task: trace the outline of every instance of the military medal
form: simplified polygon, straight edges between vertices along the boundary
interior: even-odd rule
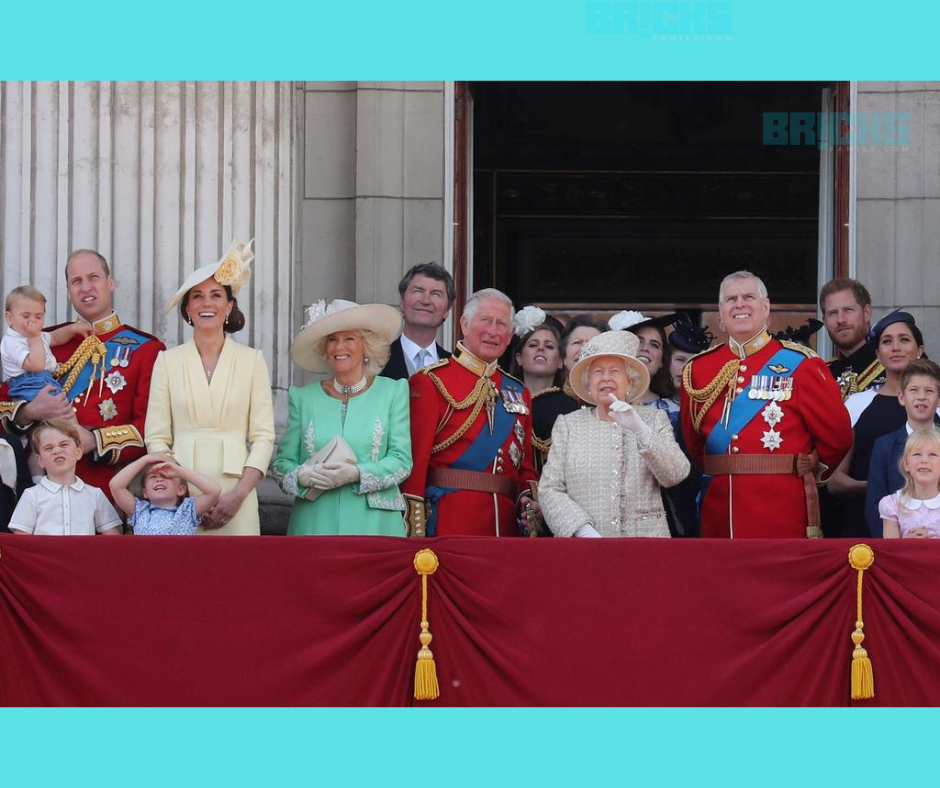
[[[119,370],[113,370],[104,380],[110,391],[114,394],[120,391],[125,387],[127,383],[126,379]]]
[[[129,366],[129,360],[131,351],[129,346],[123,348],[122,356],[119,362],[120,367],[125,368]]]
[[[118,410],[112,398],[110,398],[99,403],[99,410],[101,417],[105,422],[114,418],[118,415]]]
[[[517,419],[513,428],[514,434],[520,446],[524,446],[524,429],[521,423]]]
[[[501,393],[504,409],[509,413],[519,414],[524,415],[528,415],[528,409],[525,404],[521,393],[511,388],[501,389]]]
[[[781,407],[775,402],[771,402],[762,410],[762,417],[771,429],[775,427],[780,422],[784,416],[784,413]]]
[[[763,433],[763,436],[761,441],[764,448],[772,452],[777,449],[782,445],[782,437],[780,433],[772,429]]]
[[[520,466],[522,458],[522,452],[518,445],[514,442],[511,442],[509,452],[510,458],[514,466],[518,469]]]

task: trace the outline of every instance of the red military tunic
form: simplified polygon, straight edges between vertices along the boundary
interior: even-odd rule
[[[824,362],[809,349],[787,342],[786,347],[805,356],[793,373],[789,399],[767,400],[753,418],[732,435],[724,454],[736,458],[807,454],[816,449],[827,474],[836,468],[853,443],[849,417],[842,403],[840,390]],[[716,473],[708,486],[702,504],[701,537],[803,538],[807,537],[807,500],[803,479],[791,472],[768,475]],[[734,342],[711,349],[692,359],[684,370],[681,410],[683,433],[691,458],[704,465],[706,439],[723,418],[726,400],[747,397],[750,388],[761,389],[761,381],[751,381],[784,345],[764,332],[743,345]],[[703,414],[708,386],[715,381],[718,396]],[[697,415],[702,417],[697,429],[693,421]]]
[[[108,349],[107,359],[103,359],[89,388],[90,375],[86,373],[83,385],[73,385],[68,394],[80,425],[93,433],[96,441],[96,449],[84,455],[77,465],[76,473],[85,482],[101,489],[111,499],[109,482],[121,466],[145,454],[144,428],[152,371],[157,355],[165,346],[160,340],[135,328],[121,324],[117,314],[112,315],[94,323],[98,338]],[[84,339],[79,337],[51,349],[60,364],[70,359]],[[23,402],[2,401],[0,405],[0,416],[4,429],[10,429],[16,414]],[[0,400],[5,400],[7,388],[5,383],[0,391]],[[93,365],[90,358],[83,366],[90,372]],[[67,376],[62,376],[59,382],[64,383]],[[103,363],[104,379],[100,376]]]
[[[428,501],[429,535],[519,536],[516,514],[517,498],[537,476],[533,464],[531,436],[532,427],[530,394],[521,382],[499,369],[495,362],[486,364],[458,343],[456,352],[451,358],[420,371],[410,378],[412,451],[414,463],[411,477],[401,486],[404,494]],[[499,493],[470,490],[435,484],[435,469],[454,470],[472,467],[493,478],[484,480],[506,489]],[[479,401],[489,392],[493,407],[495,433],[490,433],[486,404]],[[496,441],[505,432],[504,439]]]

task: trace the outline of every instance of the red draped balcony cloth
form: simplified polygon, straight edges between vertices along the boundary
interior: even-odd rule
[[[857,574],[847,562],[850,541],[542,540],[451,537],[425,541],[369,537],[65,538],[5,536],[0,537],[0,704],[143,706],[411,705],[420,620],[421,586],[412,561],[418,548],[430,546],[441,564],[429,581],[429,622],[441,693],[436,705],[698,706],[723,705],[849,705]],[[940,698],[940,543],[872,540],[876,560],[864,579],[865,645],[873,663],[876,696],[864,705],[934,705]]]

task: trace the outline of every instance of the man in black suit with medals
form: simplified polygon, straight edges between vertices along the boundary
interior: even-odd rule
[[[416,265],[407,272],[400,282],[398,287],[401,299],[400,307],[404,321],[402,334],[390,347],[389,361],[380,374],[391,379],[408,378],[418,370],[451,356],[436,340],[438,330],[445,320],[456,297],[456,291],[452,276],[441,266],[433,262]]]

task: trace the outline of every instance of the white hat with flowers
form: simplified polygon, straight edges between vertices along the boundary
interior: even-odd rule
[[[254,238],[246,244],[237,239],[233,239],[227,252],[216,262],[201,267],[193,271],[185,280],[176,293],[166,305],[165,312],[170,312],[183,298],[190,289],[200,283],[210,278],[214,278],[220,285],[231,287],[233,295],[238,293],[240,289],[246,285],[250,279],[251,273],[249,266],[254,258],[254,253],[251,248]]]
[[[395,308],[384,304],[358,304],[349,300],[335,299],[328,304],[322,299],[307,307],[305,314],[306,321],[304,326],[295,338],[290,349],[291,359],[302,369],[317,373],[329,372],[330,368],[321,340],[334,332],[370,329],[384,344],[391,344],[401,333],[403,322],[402,314]]]

